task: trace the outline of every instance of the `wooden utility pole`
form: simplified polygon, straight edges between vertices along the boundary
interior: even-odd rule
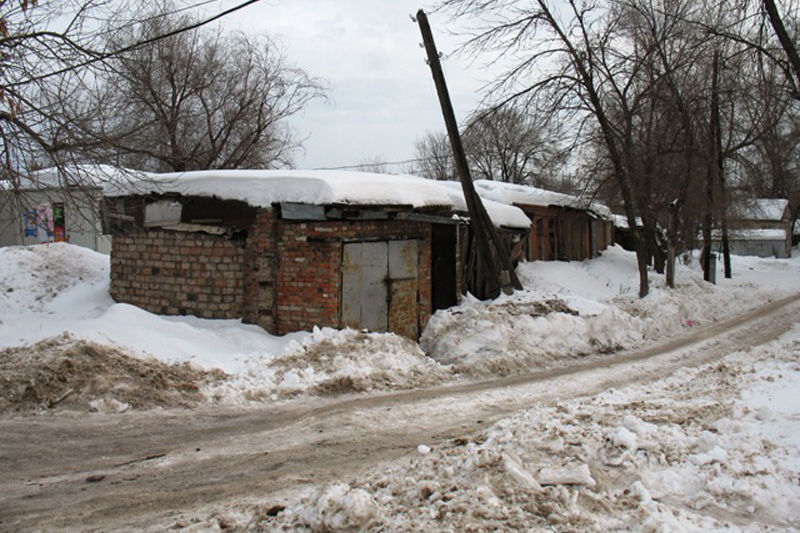
[[[421,8],[416,15],[416,20],[419,25],[445,123],[453,154],[455,167],[461,183],[471,222],[471,236],[474,246],[470,246],[470,253],[478,254],[474,262],[469,258],[463,258],[468,265],[473,265],[476,270],[475,282],[476,296],[483,299],[495,296],[498,288],[506,289],[511,287],[520,290],[522,286],[511,263],[508,251],[494,230],[493,224],[472,182],[466,157],[436,47],[426,14]]]

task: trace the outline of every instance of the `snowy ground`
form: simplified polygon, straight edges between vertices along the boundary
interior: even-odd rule
[[[662,276],[652,273],[652,293],[645,299],[636,298],[638,279],[633,255],[616,246],[606,251],[601,258],[584,262],[537,262],[519,265],[519,273],[526,290],[485,303],[467,297],[460,306],[434,314],[417,345],[393,334],[367,334],[351,330],[339,331],[328,328],[276,337],[241,321],[158,316],[130,305],[113,303],[108,294],[108,257],[67,244],[0,248],[0,349],[32,345],[68,333],[71,338],[120,348],[126,354],[171,364],[187,363],[206,371],[221,369],[229,378],[203,385],[208,400],[231,404],[281,400],[299,394],[327,394],[418,387],[463,378],[499,375],[566,365],[578,357],[597,356],[642,345],[731,315],[800,290],[800,252],[788,260],[734,257],[734,280],[724,280],[720,272],[717,287],[703,282],[695,260],[679,265],[676,290],[666,290]]]
[[[501,421],[481,433],[433,449],[421,443],[415,455],[352,478],[288,494],[281,501],[264,507],[245,529],[252,531],[614,531],[656,532],[711,531],[796,531],[800,523],[800,427],[797,393],[800,388],[800,326],[781,339],[745,352],[732,353],[720,362],[684,370],[659,381],[607,391],[597,395],[533,407]],[[217,519],[197,522],[198,528],[213,528]]]

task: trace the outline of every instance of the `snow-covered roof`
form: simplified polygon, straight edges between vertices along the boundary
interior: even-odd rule
[[[487,180],[475,180],[474,184],[477,191],[482,197],[498,202],[511,205],[555,206],[579,209],[585,209],[603,218],[610,219],[611,213],[609,208],[597,202],[588,202],[576,196],[530,186]]]
[[[208,196],[241,201],[257,207],[267,207],[277,203],[300,203],[314,205],[344,204],[349,205],[407,205],[414,208],[431,207],[442,207],[459,210],[466,209],[463,197],[436,181],[414,176],[345,171],[301,170],[209,170],[178,173],[150,174],[142,179],[115,181],[104,184],[104,195],[109,197],[151,193],[176,193],[184,195]],[[498,204],[486,207],[495,226],[503,226],[527,228],[530,222],[520,209]]]
[[[107,183],[127,180],[133,178],[145,176],[144,172],[104,165],[97,165],[86,164],[72,166],[62,169],[52,167],[31,172],[29,176],[20,176],[19,181],[19,189],[28,191],[52,188],[75,187],[95,187],[100,188]],[[0,182],[1,188],[10,189],[11,185],[10,181]]]
[[[785,241],[787,237],[787,232],[783,229],[736,229],[729,232],[729,239],[736,241],[744,240],[761,241]],[[721,239],[723,233],[719,230],[712,230],[712,239],[717,240]],[[702,239],[701,234],[697,238]]]
[[[485,198],[482,198],[482,202],[494,225],[498,227],[505,227],[525,229],[530,227],[531,221],[523,211],[515,206]],[[448,181],[435,182],[448,192],[451,201],[455,210],[459,211],[466,212],[468,208],[463,193],[462,187],[460,182]]]
[[[273,204],[287,202],[317,205],[343,204],[362,205],[408,205],[416,208],[430,206],[452,206],[448,195],[432,182],[424,178],[346,171],[266,170],[207,170],[177,173],[151,174],[146,179],[106,184],[104,190],[105,196],[118,196],[149,193],[176,193],[184,195],[209,196],[242,201],[257,207],[267,207]]]
[[[749,220],[764,221],[773,221],[782,220],[784,213],[788,206],[789,202],[785,199],[780,199],[760,198],[754,200],[739,208],[740,218]]]
[[[616,228],[627,229],[629,228],[628,220],[626,215],[617,214],[613,214],[610,218]],[[635,217],[635,222],[637,227],[641,227],[643,224],[641,217]]]

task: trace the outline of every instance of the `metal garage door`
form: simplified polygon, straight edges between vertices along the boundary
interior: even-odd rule
[[[364,328],[374,331],[391,331],[416,339],[418,332],[418,249],[416,240],[348,243],[344,245],[342,264],[342,288],[341,309],[342,325],[358,329]]]

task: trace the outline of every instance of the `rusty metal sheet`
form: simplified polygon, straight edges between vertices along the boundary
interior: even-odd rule
[[[416,240],[388,241],[389,265],[389,277],[392,279],[416,278],[418,270],[418,248]]]
[[[359,329],[364,328],[374,331],[386,331],[388,324],[388,288],[386,282],[388,271],[388,254],[386,242],[345,243],[343,252],[342,269],[342,288],[341,313],[343,325]]]
[[[416,277],[402,280],[391,280],[391,303],[389,311],[389,330],[414,340],[418,339],[418,301],[417,294],[418,290]]]
[[[389,277],[390,283],[389,330],[416,340],[418,333],[419,312],[418,299],[418,245],[416,240],[404,240],[402,241],[389,241],[388,245]]]

